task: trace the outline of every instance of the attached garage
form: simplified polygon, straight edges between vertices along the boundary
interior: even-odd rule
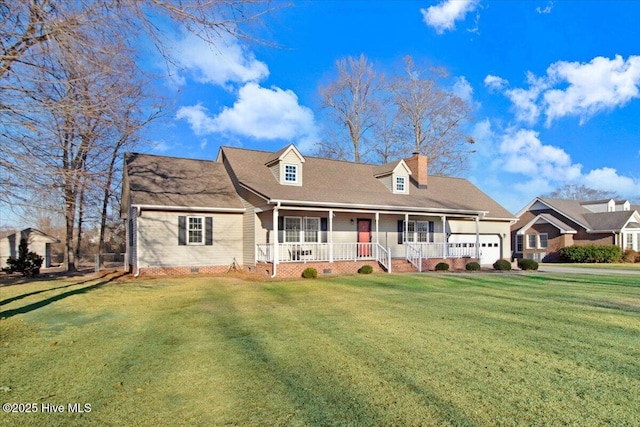
[[[485,265],[492,265],[497,260],[502,258],[501,254],[500,239],[499,235],[479,235],[480,249],[480,264]],[[475,247],[476,241],[476,234],[454,234],[449,237],[448,241],[451,243],[457,243],[469,245],[471,247]]]

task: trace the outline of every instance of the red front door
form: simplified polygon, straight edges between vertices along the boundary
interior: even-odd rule
[[[371,257],[371,220],[367,219],[358,219],[357,225],[358,227],[358,257]]]

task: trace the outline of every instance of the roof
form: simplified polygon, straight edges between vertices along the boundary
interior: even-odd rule
[[[243,186],[269,200],[329,206],[363,206],[380,209],[399,210],[416,209],[455,213],[486,212],[488,218],[515,219],[513,215],[484,193],[466,179],[430,175],[428,188],[420,189],[411,181],[409,194],[394,194],[375,176],[386,170],[393,170],[399,162],[386,166],[356,163],[315,157],[305,156],[306,161],[303,170],[303,186],[280,185],[265,163],[274,158],[274,152],[242,149],[233,147],[221,147],[222,158],[227,161],[234,175]]]
[[[595,203],[576,200],[555,199],[538,197],[523,209],[518,215],[519,216],[525,211],[530,209],[534,205],[536,201],[540,201],[547,206],[591,232],[620,230],[626,226],[637,210],[632,209],[627,211],[603,212],[595,213],[583,206]]]
[[[556,227],[563,234],[576,234],[577,232],[574,228],[564,222],[553,216],[544,212],[543,214],[538,215],[523,227],[519,229],[517,234],[522,234],[533,225],[541,221],[548,223]]]
[[[237,194],[224,166],[218,162],[133,153],[125,153],[125,173],[132,205],[151,207],[186,207],[194,209],[201,208],[209,208],[234,211],[244,209],[244,205]]]
[[[20,231],[11,232],[0,235],[0,238],[8,238],[11,236],[20,234],[20,239],[24,238],[29,239],[32,234],[41,236],[47,243],[59,243],[60,240],[37,229],[33,228],[26,228]]]

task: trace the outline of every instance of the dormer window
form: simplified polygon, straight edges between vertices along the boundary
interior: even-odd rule
[[[297,165],[285,164],[284,177],[284,181],[288,183],[297,183],[298,179],[298,167]]]
[[[395,186],[396,192],[403,193],[405,192],[405,177],[403,176],[396,176],[395,179]]]

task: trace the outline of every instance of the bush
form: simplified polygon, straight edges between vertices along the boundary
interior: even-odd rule
[[[28,245],[26,239],[21,239],[19,247],[18,258],[8,258],[6,262],[9,267],[5,270],[11,273],[18,272],[27,277],[32,277],[38,275],[43,262],[43,257],[35,253],[28,250]]]
[[[317,278],[318,273],[316,268],[311,267],[307,267],[302,273],[302,277],[306,279],[313,279]]]
[[[518,267],[523,270],[538,270],[539,264],[535,260],[529,259],[522,259],[518,260]]]
[[[622,257],[622,261],[626,263],[635,263],[640,262],[640,252],[637,252],[631,249],[626,249],[623,254]]]
[[[358,271],[358,273],[363,274],[369,274],[373,273],[373,267],[370,265],[363,265]]]
[[[512,269],[511,263],[507,260],[503,259],[499,259],[501,260],[497,260],[493,265],[493,268],[496,270],[508,271]]]
[[[465,269],[468,271],[480,271],[481,269],[481,267],[479,263],[477,262],[470,262],[466,264]]]
[[[444,262],[441,262],[435,265],[435,271],[448,271],[449,269],[449,264]]]
[[[575,245],[563,248],[559,252],[563,260],[566,261],[576,263],[611,263],[620,261],[622,254],[622,252],[620,248],[614,245],[586,245],[582,246]]]

